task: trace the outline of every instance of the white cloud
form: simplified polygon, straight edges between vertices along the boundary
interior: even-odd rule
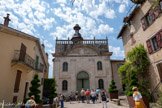
[[[111,9],[108,9],[105,14],[106,18],[114,19],[116,16],[115,15],[115,11]]]
[[[124,58],[125,54],[124,56],[124,51],[119,48],[121,47],[117,47],[109,46],[110,53],[111,52],[113,52],[113,56],[116,57]]]
[[[44,40],[44,43],[45,47],[52,48],[53,46],[51,43],[50,44],[48,40]]]
[[[0,1],[1,6],[0,7],[0,15],[4,16],[4,12],[6,15],[7,11],[5,10],[13,10],[13,12],[8,12],[11,14],[10,17],[11,20],[10,25],[12,26],[16,29],[18,29],[22,31],[30,34],[34,34],[35,30],[35,26],[36,26],[38,27],[43,26],[44,30],[48,30],[53,27],[53,23],[55,23],[56,22],[54,18],[50,17],[48,18],[46,14],[50,7],[49,8],[49,4],[43,1],[37,0],[25,0],[21,2],[17,2],[13,0],[6,0],[4,1]],[[1,21],[3,19],[1,18],[0,18]],[[22,20],[17,20],[20,19]]]
[[[114,29],[109,27],[109,25],[105,24],[107,25],[100,24],[99,26],[98,33],[99,31],[99,35],[100,33],[103,34],[112,33]]]
[[[125,10],[126,6],[123,4],[120,5],[118,11],[119,9],[119,13],[121,13],[125,12]]]

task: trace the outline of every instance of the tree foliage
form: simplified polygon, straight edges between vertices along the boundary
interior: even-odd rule
[[[31,82],[31,87],[29,88],[30,90],[29,94],[28,94],[30,98],[33,94],[34,95],[36,103],[40,103],[43,101],[40,99],[40,95],[38,94],[40,94],[40,90],[39,89],[40,85],[39,82],[40,84],[40,79],[38,79],[38,74],[36,74],[35,73],[34,78]]]
[[[126,95],[132,95],[132,88],[133,86],[137,86],[139,89],[139,90],[142,94],[143,95],[147,95],[148,93],[149,86],[148,79],[148,69],[149,61],[147,56],[147,52],[144,48],[144,46],[140,44],[140,45],[134,48],[129,52],[127,54],[127,58],[128,62],[127,62],[123,65],[120,67],[118,71],[119,71],[122,82],[122,84],[125,84],[126,86],[126,92],[125,90]]]
[[[43,96],[50,98],[53,98],[57,96],[56,89],[56,83],[55,79],[44,79],[44,89]]]
[[[115,81],[113,80],[111,80],[111,84],[109,85],[110,87],[108,90],[109,93],[117,93],[119,91],[115,88],[117,88],[115,84]]]

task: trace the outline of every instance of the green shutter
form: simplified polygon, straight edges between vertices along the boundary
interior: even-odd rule
[[[39,56],[36,56],[35,68],[38,69],[39,60]]]

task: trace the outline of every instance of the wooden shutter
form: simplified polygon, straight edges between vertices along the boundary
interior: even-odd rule
[[[13,96],[13,103],[17,103],[17,96]]]
[[[155,19],[154,10],[152,8],[149,12],[149,13],[151,20],[151,24]]]
[[[19,59],[20,61],[24,61],[25,59],[26,50],[26,46],[22,43],[21,42],[21,46]]]
[[[24,98],[25,100],[28,90],[28,84],[30,83],[26,82],[25,85]]]
[[[162,28],[159,33],[160,35],[160,46],[162,49]]]
[[[146,42],[148,49],[149,54],[152,53],[152,49],[150,40],[147,40]]]
[[[21,74],[22,72],[18,70],[17,69],[17,73],[15,81],[14,91],[16,94],[19,90],[19,87],[21,78]]]
[[[157,19],[160,13],[160,10],[158,6],[154,11],[155,20],[156,19]]]
[[[156,35],[156,39],[158,47],[159,47],[160,49],[161,45],[160,39],[161,41],[160,37],[160,33],[158,32]]]
[[[143,30],[145,30],[147,26],[145,21],[145,17],[144,16],[141,20],[141,22]]]
[[[39,65],[39,56],[36,56],[35,69],[38,69]]]
[[[158,71],[160,78],[161,82],[162,80],[162,63],[158,63],[160,64],[157,64]]]

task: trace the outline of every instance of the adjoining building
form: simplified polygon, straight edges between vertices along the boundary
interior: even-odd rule
[[[0,52],[1,50],[0,57],[0,102],[5,101],[5,103],[20,102],[22,102],[24,98],[28,97],[29,88],[31,85],[30,83],[33,78],[35,73],[38,73],[39,76],[41,87],[39,88],[41,92],[40,95],[42,97],[43,82],[43,78],[48,78],[49,63],[48,62],[48,54],[44,51],[45,46],[40,44],[40,40],[37,38],[22,32],[14,29],[8,26],[10,20],[9,17],[9,13],[5,18],[4,25],[0,23]]]
[[[149,50],[148,51],[148,55],[147,53],[150,62],[149,71],[149,75],[151,91],[152,95],[154,95],[156,99],[156,94],[158,90],[162,84],[162,0],[160,3],[159,1],[159,6],[154,9],[151,9],[151,4],[149,0],[147,0],[141,5],[136,7],[129,16],[125,17],[123,21],[125,23],[122,28],[120,32],[117,37],[118,38],[122,38],[124,49],[125,55],[134,48],[134,47],[139,45],[140,44],[144,45],[145,49]]]
[[[53,74],[57,84],[57,93],[61,92],[66,95],[66,94],[70,93],[70,91],[74,92],[76,91],[80,92],[82,88],[87,89],[96,89],[98,88],[103,90],[103,89],[107,91],[109,87],[109,85],[113,77],[115,78],[115,81],[117,85],[117,88],[121,94],[122,90],[122,86],[120,83],[120,79],[118,75],[117,69],[119,65],[123,64],[124,60],[114,61],[116,60],[111,60],[110,57],[112,54],[112,52],[109,52],[108,41],[108,39],[83,39],[83,38],[79,32],[81,28],[77,23],[74,27],[75,32],[72,38],[67,40],[58,40],[56,37],[55,53],[53,53],[53,57],[55,57],[53,60]]]

